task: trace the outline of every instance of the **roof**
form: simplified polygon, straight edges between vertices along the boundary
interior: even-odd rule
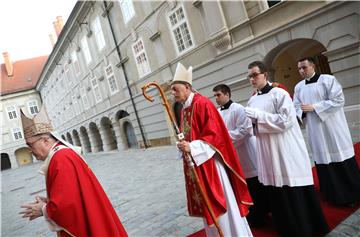
[[[13,76],[8,77],[6,69],[5,64],[0,64],[0,81],[1,79],[0,95],[4,95],[16,92],[18,92],[35,88],[37,83],[39,79],[40,74],[47,60],[48,56],[41,56],[37,57],[13,62]]]

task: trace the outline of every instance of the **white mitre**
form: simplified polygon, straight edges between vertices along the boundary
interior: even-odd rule
[[[171,84],[174,84],[178,82],[184,82],[189,84],[192,85],[192,69],[191,65],[187,70],[181,63],[178,63],[173,80],[172,80]]]

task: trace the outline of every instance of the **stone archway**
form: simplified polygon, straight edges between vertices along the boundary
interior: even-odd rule
[[[129,148],[137,148],[138,146],[138,145],[135,133],[133,128],[130,122],[129,121],[125,121],[123,124],[123,130],[125,134],[126,138],[127,146]]]
[[[311,39],[304,39],[297,39],[285,42],[279,45],[273,49],[268,53],[264,59],[264,61],[269,68],[271,76],[272,81],[280,82],[288,88],[290,93],[293,94],[295,85],[302,80],[298,72],[297,65],[297,61],[302,58],[310,56],[314,57],[316,62],[316,71],[319,73],[325,73],[329,74],[331,73],[327,58],[323,53],[327,51],[325,47],[319,42],[315,40]]]
[[[71,144],[73,145],[74,144],[70,133],[68,132],[67,131],[66,138],[67,138],[66,141],[67,141]]]
[[[103,140],[104,151],[108,151],[117,149],[117,144],[115,132],[113,128],[111,120],[107,117],[103,117],[100,122],[101,126],[101,133]]]
[[[89,125],[89,138],[91,142],[92,152],[96,152],[103,151],[103,142],[97,125],[93,122],[92,121]]]
[[[118,121],[121,140],[124,148],[138,148],[138,144],[136,136],[130,118],[129,114],[125,111],[121,110],[117,112],[115,117],[116,121]]]
[[[82,144],[82,148],[83,148],[85,153],[87,153],[91,152],[91,144],[89,138],[88,133],[85,127],[83,126],[81,127],[80,128],[80,139]]]
[[[19,165],[20,166],[25,165],[31,163],[33,163],[33,157],[31,152],[29,148],[25,147],[21,147],[23,148],[20,148],[15,151],[15,155],[17,162]]]
[[[1,153],[1,171],[8,169],[11,169],[11,164],[9,156],[7,153]]]
[[[81,143],[78,132],[76,132],[78,131],[74,129],[72,132],[72,135],[75,147],[76,146],[81,146]]]

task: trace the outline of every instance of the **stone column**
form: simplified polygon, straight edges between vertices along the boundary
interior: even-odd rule
[[[100,150],[100,143],[99,145],[96,141],[96,134],[95,134],[90,130],[92,129],[89,129],[89,133],[88,134],[92,150],[93,153],[101,151]],[[101,138],[101,133],[100,135],[100,140]]]
[[[86,142],[88,142],[83,134],[83,133],[80,132],[79,134],[79,138],[81,143],[82,149],[84,153],[88,153],[91,152],[91,147],[88,146],[90,145]],[[88,138],[89,136],[89,132],[87,128],[86,131],[87,135],[88,133]]]
[[[121,137],[120,125],[118,121],[116,121],[112,123],[112,126],[114,130],[117,144],[117,148],[119,151],[123,151],[125,146],[124,147],[123,141],[124,143],[122,136]]]
[[[106,133],[106,130],[101,126],[99,126],[99,131],[100,135],[103,145],[103,149],[104,151],[108,151],[110,150],[109,145],[109,139]]]
[[[15,154],[10,154],[9,157],[11,165],[11,169],[18,168],[19,166],[17,161],[16,158]]]

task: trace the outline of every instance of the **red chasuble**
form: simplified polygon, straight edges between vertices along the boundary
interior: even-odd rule
[[[221,157],[229,178],[241,215],[246,216],[250,205],[252,205],[252,200],[248,190],[246,182],[235,150],[233,146],[226,127],[221,116],[211,101],[207,98],[199,94],[195,94],[191,106],[182,110],[182,118],[181,129],[185,135],[185,139],[189,142],[196,140],[200,140],[210,145]],[[215,163],[215,159],[210,159],[199,166],[195,166],[201,184],[208,197],[215,214],[218,217],[227,211],[225,195],[224,194]],[[190,216],[204,217],[209,225],[213,224],[210,214],[201,198],[201,194],[197,187],[193,176],[186,162],[184,162],[184,168],[187,197],[188,210]]]
[[[273,82],[272,85],[273,87],[277,87],[282,89],[289,93],[289,94],[291,98],[292,99],[293,99],[293,95],[289,92],[288,88],[286,87],[282,84],[278,82]]]
[[[72,149],[64,148],[56,152],[53,156],[50,162],[47,174],[46,184],[49,202],[47,203],[46,210],[49,218],[61,227],[66,230],[60,232],[61,236],[128,236],[120,221],[106,194],[95,176],[86,163]]]

